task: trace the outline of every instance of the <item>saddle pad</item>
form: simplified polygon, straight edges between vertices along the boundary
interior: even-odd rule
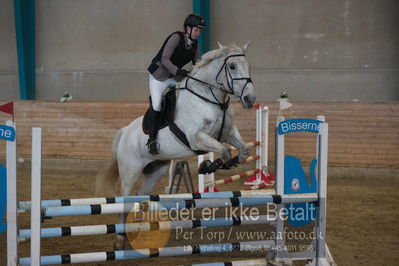
[[[174,121],[174,114],[176,102],[176,93],[175,89],[170,89],[163,98],[162,106],[161,111],[160,125],[160,129],[165,128],[169,123]],[[149,128],[150,122],[148,116],[152,104],[151,103],[151,96],[150,99],[150,105],[145,114],[144,115],[142,125],[143,133],[145,134],[149,134]]]

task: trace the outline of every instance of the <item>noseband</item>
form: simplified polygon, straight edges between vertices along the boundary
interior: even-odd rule
[[[251,78],[249,77],[234,78],[231,73],[227,63],[227,60],[233,57],[239,57],[244,56],[245,58],[245,54],[233,54],[226,57],[223,64],[220,69],[215,79],[216,81],[219,85],[223,85],[224,84],[218,81],[220,75],[224,68],[226,79],[226,81],[230,90],[231,91],[227,91],[227,93],[234,95],[234,81],[239,81],[243,80],[246,81],[244,85],[241,90],[240,99],[242,102],[242,96],[246,87],[248,83],[253,83]],[[229,77],[230,79],[231,82],[229,82]]]
[[[245,80],[246,82],[242,88],[240,96],[240,100],[242,103],[242,96],[246,87],[248,83],[253,83],[251,78],[249,77],[233,78],[232,74],[231,73],[227,64],[227,60],[232,57],[237,57],[244,56],[245,58],[245,54],[241,53],[239,54],[234,54],[227,56],[224,60],[224,62],[215,78],[216,83],[220,85],[221,85],[221,87],[217,87],[213,85],[199,79],[195,78],[191,76],[188,76],[186,80],[186,85],[183,89],[187,89],[192,93],[204,100],[206,100],[202,97],[201,97],[192,91],[188,89],[187,84],[188,80],[191,79],[201,83],[207,85],[211,92],[213,96],[218,103],[210,102],[215,104],[222,105],[217,99],[214,94],[212,90],[213,89],[219,89],[225,93],[228,94],[234,95],[234,81],[238,81]],[[225,71],[226,81],[228,85],[229,89],[230,90],[225,90],[223,87],[223,83],[222,83],[218,81],[219,77],[223,70]],[[205,101],[209,102],[209,99]],[[230,77],[230,82],[229,80]]]

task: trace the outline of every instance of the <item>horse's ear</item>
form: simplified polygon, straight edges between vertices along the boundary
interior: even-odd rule
[[[218,40],[217,44],[218,43],[219,48],[223,53],[225,56],[227,53],[227,47],[223,46]]]
[[[243,52],[246,53],[249,45],[250,43],[250,41],[248,41],[242,48]]]

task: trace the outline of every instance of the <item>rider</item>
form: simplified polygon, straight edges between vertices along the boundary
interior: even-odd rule
[[[149,86],[151,97],[151,105],[148,117],[150,121],[149,132],[149,138],[147,144],[149,152],[154,155],[159,153],[158,147],[159,145],[156,141],[157,134],[159,129],[159,125],[161,113],[161,107],[163,94],[166,88],[175,86],[177,82],[181,81],[185,77],[187,77],[189,72],[182,68],[185,65],[191,61],[194,65],[200,58],[200,56],[197,39],[205,25],[204,19],[200,16],[196,14],[189,14],[184,21],[184,32],[177,31],[169,35],[164,42],[162,46],[148,68],[149,74]]]

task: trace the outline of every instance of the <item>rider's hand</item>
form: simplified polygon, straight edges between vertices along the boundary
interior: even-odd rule
[[[189,73],[189,72],[184,69],[179,69],[176,71],[176,75],[178,76],[187,77]]]

